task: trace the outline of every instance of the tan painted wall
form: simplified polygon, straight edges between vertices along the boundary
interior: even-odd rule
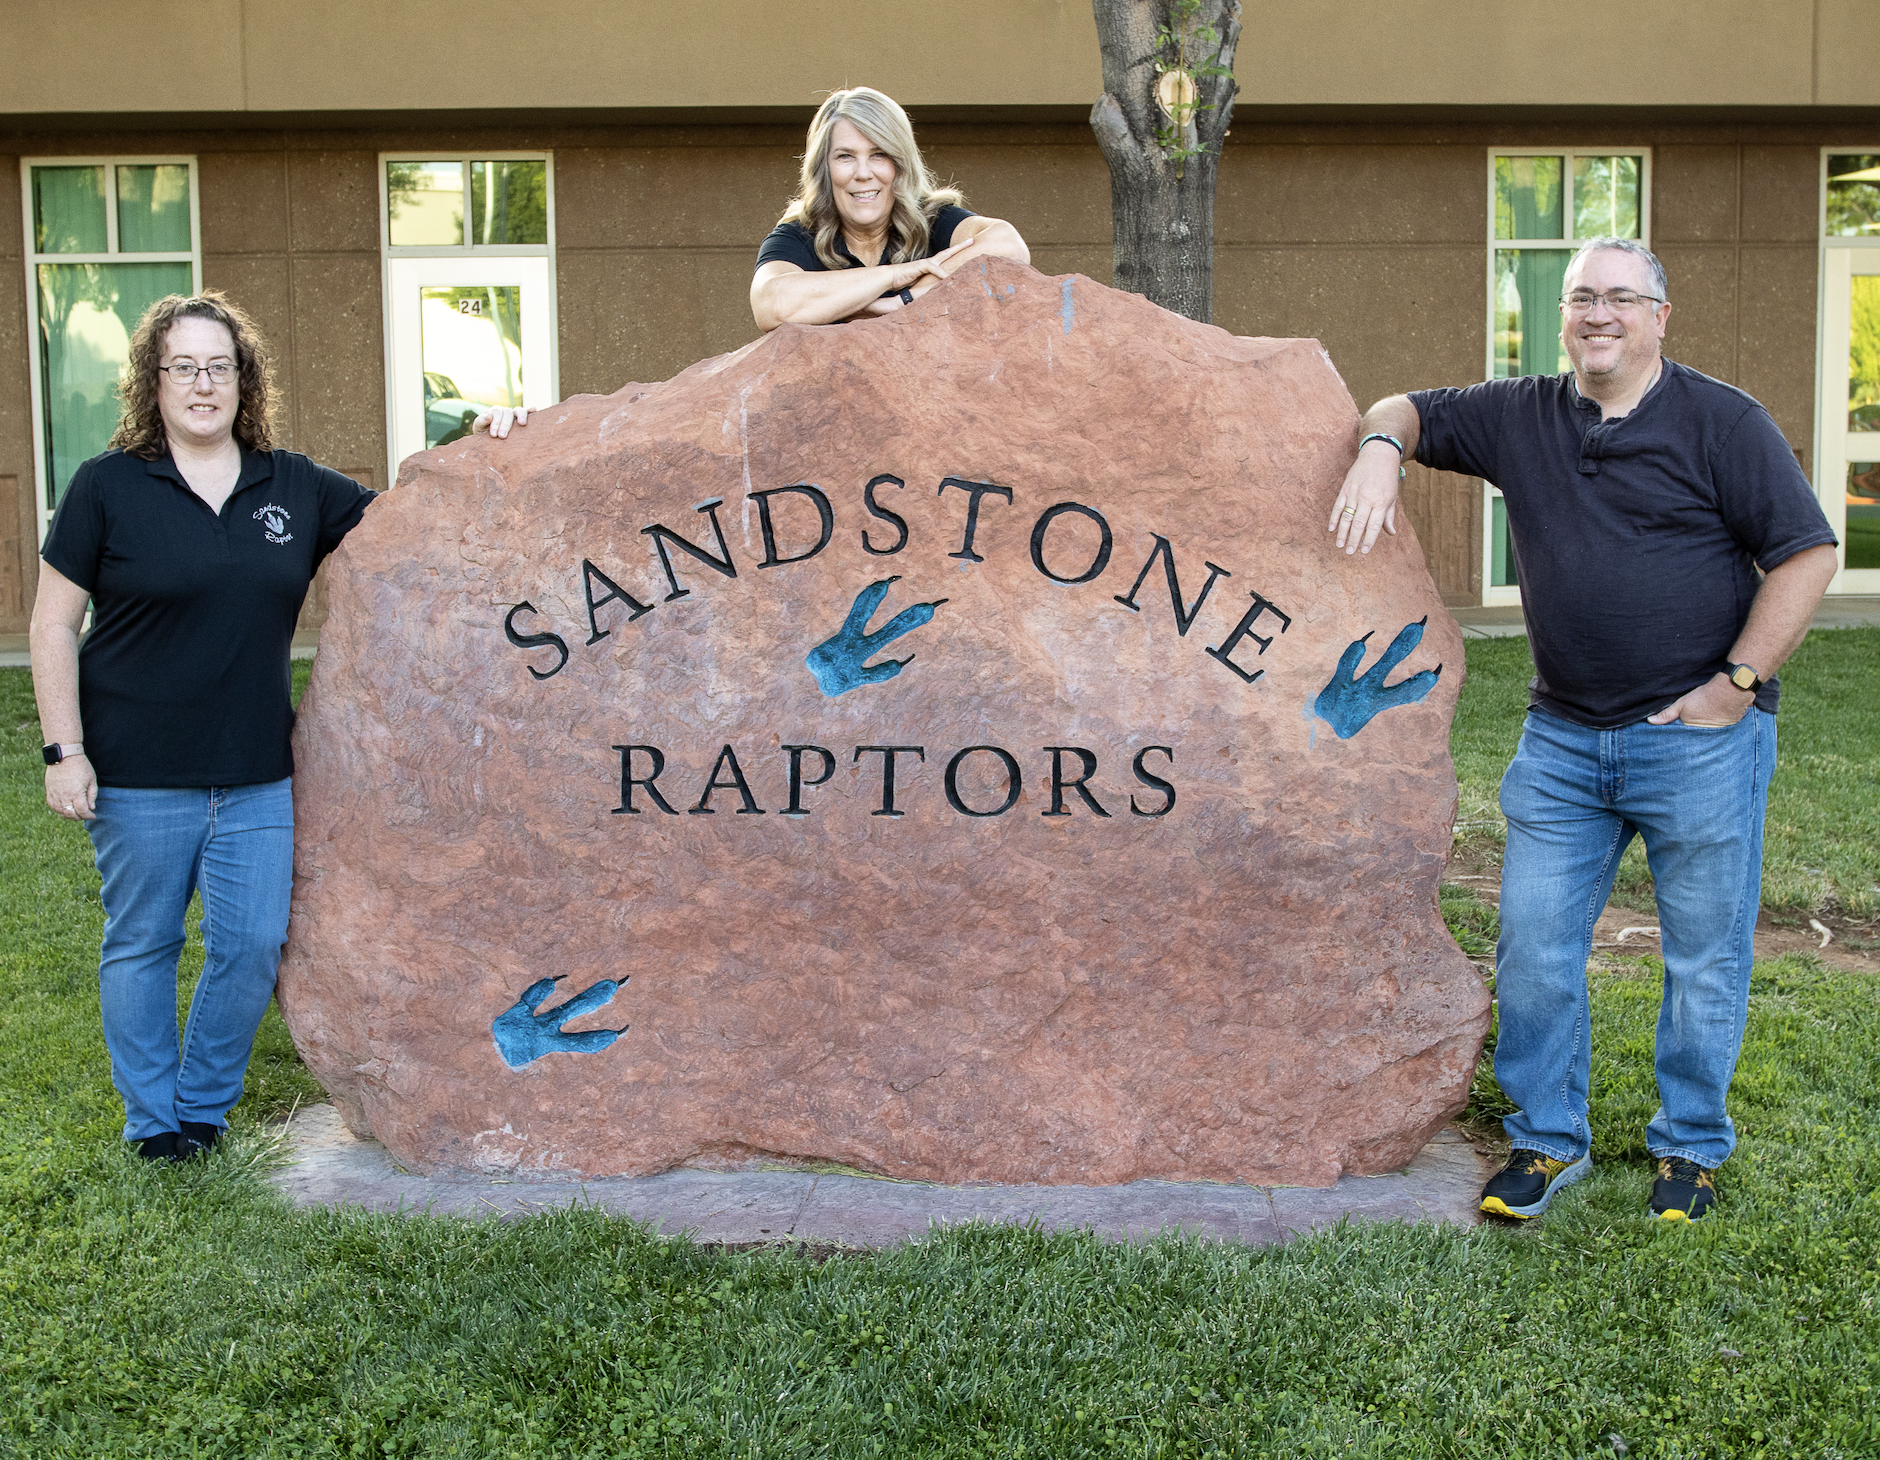
[[[827,88],[868,81],[911,105],[1089,106],[1102,87],[1089,0],[880,0],[863,12],[794,0],[731,0],[703,12],[650,0],[457,0],[448,8],[399,0],[13,0],[6,10],[6,59],[0,61],[0,114],[414,111],[561,108],[719,109],[810,105]],[[1274,0],[1248,5],[1238,64],[1244,104],[1330,106],[1422,105],[1869,106],[1880,104],[1874,0],[1584,0],[1570,12],[1541,0],[1462,5],[1450,0]],[[1563,56],[1566,36],[1603,42],[1594,56]]]
[[[613,390],[630,380],[653,381],[754,337],[745,296],[755,247],[789,195],[801,132],[790,126],[713,127],[0,135],[0,512],[0,633],[23,629],[36,546],[17,156],[114,152],[193,153],[199,158],[205,282],[226,289],[253,311],[283,362],[283,443],[384,487],[385,430],[376,154],[382,150],[552,149],[556,158],[560,362],[563,393]],[[1672,278],[1671,356],[1756,393],[1797,447],[1812,439],[1819,147],[1848,137],[1796,127],[1671,127],[1609,120],[1579,125],[1238,125],[1221,169],[1217,217],[1217,322],[1237,333],[1319,337],[1361,405],[1394,390],[1480,379],[1485,341],[1485,150],[1488,146],[1652,144],[1654,239]],[[1110,278],[1109,178],[1083,125],[950,125],[923,128],[923,144],[936,171],[963,184],[975,208],[1019,224],[1041,270]],[[1453,603],[1480,597],[1480,489],[1473,482],[1416,471],[1407,485],[1408,505],[1442,588]],[[1880,148],[1877,123],[1860,144]]]

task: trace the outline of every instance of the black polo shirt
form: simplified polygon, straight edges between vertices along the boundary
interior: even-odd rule
[[[762,241],[754,270],[772,261],[789,262],[808,272],[827,271],[827,267],[815,253],[813,233],[799,221],[786,221],[777,225]],[[933,257],[952,245],[954,232],[961,222],[976,215],[961,206],[951,205],[940,208],[930,225],[929,244],[923,257]],[[846,261],[844,267],[864,267],[863,263],[848,248],[839,229],[834,240],[834,251]]]
[[[81,464],[53,519],[43,553],[46,562],[93,597],[93,623],[80,648],[80,702],[85,748],[101,784],[119,787],[230,786],[274,781],[292,774],[289,652],[296,621],[315,568],[361,518],[372,492],[293,451],[243,451],[239,482],[218,515],[189,489],[168,453],[151,462],[113,450]]]
[[[1659,378],[1629,415],[1605,422],[1598,403],[1580,396],[1572,372],[1411,393],[1422,423],[1416,460],[1437,469],[1482,477],[1503,491],[1536,674],[1530,702],[1557,716],[1598,729],[1645,720],[1723,669],[1764,573],[1806,548],[1836,542],[1808,480],[1773,420],[1752,396],[1667,360]],[[1756,707],[1774,714],[1780,690],[1773,678],[1757,696]]]

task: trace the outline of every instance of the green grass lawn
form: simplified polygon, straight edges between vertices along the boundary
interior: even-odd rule
[[[1868,1456],[1880,1453],[1880,979],[1831,973],[1802,958],[1759,965],[1733,1104],[1743,1143],[1721,1176],[1722,1214],[1698,1229],[1661,1229],[1642,1218],[1648,1180],[1641,1130],[1654,1105],[1649,1055],[1661,973],[1645,958],[1593,974],[1596,1177],[1565,1194],[1538,1227],[1460,1229],[1349,1225],[1270,1250],[1171,1240],[1123,1246],[1017,1229],[964,1228],[876,1256],[711,1252],[590,1210],[506,1222],[291,1211],[260,1180],[270,1119],[317,1092],[270,1014],[231,1143],[200,1167],[153,1172],[125,1155],[98,1022],[95,963],[101,915],[84,832],[43,813],[28,676],[0,669],[0,1180],[0,1456],[1550,1456]],[[1772,838],[1772,879],[1848,903],[1877,880],[1851,799],[1873,806],[1872,634],[1815,637],[1791,673],[1779,801],[1791,830]],[[1465,817],[1492,818],[1492,787],[1518,728],[1525,645],[1474,643],[1457,737]],[[1493,947],[1494,912],[1456,887],[1444,909],[1466,948]],[[1484,1072],[1470,1114],[1494,1116],[1502,1097]],[[1830,704],[1842,692],[1865,696],[1858,719]]]
[[[1776,770],[1765,824],[1764,907],[1813,913],[1832,912],[1863,921],[1880,917],[1880,628],[1813,631],[1783,671]],[[1474,640],[1467,647],[1468,678],[1455,721],[1452,744],[1459,782],[1457,840],[1465,852],[1497,854],[1506,832],[1495,800],[1500,777],[1515,749],[1533,668],[1526,638]],[[1629,905],[1650,907],[1651,884],[1640,845],[1635,841],[1622,863],[1615,897]]]

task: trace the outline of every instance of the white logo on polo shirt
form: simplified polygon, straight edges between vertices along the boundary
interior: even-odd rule
[[[264,535],[268,541],[277,544],[284,544],[292,540],[292,533],[287,530],[287,524],[291,514],[285,509],[269,502],[253,514],[254,519],[262,521],[264,525]]]

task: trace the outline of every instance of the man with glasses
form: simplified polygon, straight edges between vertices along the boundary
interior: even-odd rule
[[[1481,1210],[1517,1220],[1538,1217],[1558,1190],[1590,1173],[1588,961],[1593,925],[1608,900],[1622,851],[1641,835],[1655,884],[1666,974],[1654,1056],[1661,1103],[1645,1134],[1658,1168],[1649,1208],[1665,1221],[1701,1220],[1716,1202],[1713,1174],[1736,1144],[1725,1101],[1745,1026],[1760,882],[1763,812],[1775,755],[1776,671],[1800,642],[1836,566],[1835,538],[1796,459],[1769,414],[1747,394],[1661,356],[1670,307],[1663,265],[1638,240],[1601,238],[1583,245],[1568,264],[1560,330],[1572,371],[1393,396],[1374,405],[1359,425],[1359,452],[1334,505],[1330,525],[1345,552],[1367,552],[1394,523],[1402,458],[1492,482],[1503,492],[1536,675],[1521,741],[1500,789],[1508,826],[1497,953],[1497,1081],[1519,1109],[1503,1122],[1514,1150],[1483,1192]]]

